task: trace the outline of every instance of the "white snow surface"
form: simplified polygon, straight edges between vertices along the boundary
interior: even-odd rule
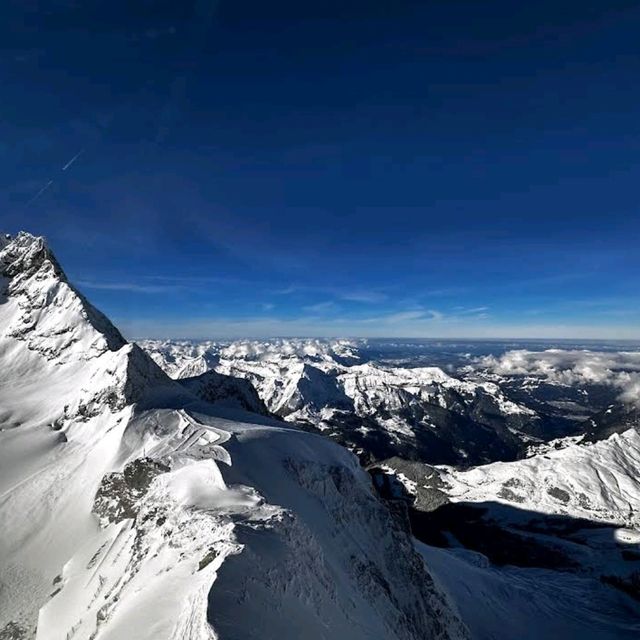
[[[454,502],[480,502],[493,501],[502,502],[540,513],[560,514],[640,528],[640,434],[633,427],[622,434],[614,434],[609,439],[592,444],[571,443],[563,448],[538,454],[526,459],[510,462],[498,462],[473,468],[467,471],[460,471],[447,467],[440,467],[442,478],[449,486],[447,493]]]
[[[137,347],[126,343],[114,327],[71,286],[42,239],[22,234],[1,244],[0,259],[0,531],[0,632],[41,640],[185,640],[295,638],[414,639],[467,637],[466,630],[430,577],[409,536],[374,495],[368,476],[350,453],[331,442],[260,416],[236,410],[220,413],[169,378]]]
[[[640,636],[640,626],[633,602],[627,596],[602,584],[597,577],[587,578],[570,573],[543,569],[492,566],[484,555],[465,549],[443,549],[428,546],[418,542],[418,547],[437,581],[456,603],[456,607],[475,640],[502,640],[506,639],[529,640],[551,639],[614,640],[633,640]]]

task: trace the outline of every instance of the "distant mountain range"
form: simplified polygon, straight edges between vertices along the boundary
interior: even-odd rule
[[[286,340],[240,341],[232,343],[175,341],[140,341],[140,346],[171,376],[177,379],[210,370],[250,381],[271,413],[284,419],[328,435],[356,452],[365,463],[396,456],[429,463],[469,466],[501,460],[514,460],[525,456],[528,450],[553,439],[582,434],[591,441],[637,424],[639,415],[636,404],[616,402],[621,389],[596,379],[580,380],[580,384],[571,383],[570,376],[548,378],[549,369],[525,372],[520,369],[499,368],[491,358],[482,357],[448,372],[438,367],[415,366],[410,357],[399,367],[397,361],[371,360],[366,341]],[[623,413],[624,420],[612,417]]]

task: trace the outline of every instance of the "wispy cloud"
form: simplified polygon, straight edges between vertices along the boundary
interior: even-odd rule
[[[303,310],[313,313],[323,313],[336,310],[337,306],[333,301],[324,301],[316,304],[308,305],[303,307]]]
[[[193,287],[191,288],[199,289],[207,285],[242,285],[248,287],[257,283],[251,280],[233,276],[221,275],[210,275],[202,276],[198,275],[186,276],[156,275],[141,275],[138,280],[145,282],[156,282],[174,285],[184,288]]]
[[[374,304],[383,302],[389,299],[389,295],[380,290],[372,289],[356,289],[328,286],[321,286],[292,284],[285,287],[274,289],[270,292],[276,295],[313,294],[333,297],[337,300],[342,300],[352,302],[358,302],[366,304]]]
[[[270,293],[277,295],[290,295],[300,290],[301,288],[294,285],[291,285],[283,288],[273,289]]]
[[[436,321],[441,321],[445,318],[444,314],[439,311],[432,309],[408,309],[410,310],[400,311],[383,315],[352,320],[354,323],[377,324],[414,324]]]
[[[382,303],[388,299],[388,295],[379,291],[354,290],[356,291],[339,291],[336,295],[341,299],[347,301],[376,304],[374,303]]]
[[[449,320],[453,322],[468,321],[473,319],[482,320],[489,318],[490,316],[488,312],[489,307],[485,306],[470,307],[458,306],[453,308],[453,312],[447,316]]]
[[[139,293],[166,293],[181,288],[180,286],[172,285],[164,285],[142,284],[134,282],[99,282],[87,280],[78,280],[76,282],[79,287],[88,289],[132,292]]]
[[[480,307],[467,308],[463,308],[461,311],[462,314],[467,315],[481,314],[485,312],[489,309],[487,306],[478,306]]]
[[[385,322],[390,323],[403,322],[423,319],[427,317],[426,313],[423,311],[413,310],[415,311],[410,311],[400,312],[388,315],[382,318]]]
[[[465,287],[447,287],[432,289],[423,292],[424,296],[444,297],[460,295],[465,293],[469,291],[469,289]]]
[[[206,291],[206,286],[237,285],[249,286],[254,283],[234,277],[220,276],[181,276],[159,275],[139,275],[132,279],[124,279],[104,280],[96,278],[74,280],[78,285],[89,289],[138,292],[149,293],[159,293],[181,291],[188,291],[201,292]]]

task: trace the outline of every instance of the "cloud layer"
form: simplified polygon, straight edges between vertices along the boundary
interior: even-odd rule
[[[551,349],[543,351],[515,350],[509,351],[500,356],[485,356],[476,360],[475,367],[503,376],[533,376],[552,383],[576,386],[591,384],[604,384],[621,390],[620,399],[626,402],[640,403],[640,352],[604,352],[600,351]]]

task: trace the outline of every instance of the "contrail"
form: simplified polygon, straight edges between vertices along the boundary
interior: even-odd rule
[[[26,206],[28,206],[34,202],[37,199],[53,184],[53,180],[49,180],[32,198],[28,201]]]
[[[54,180],[50,179],[26,204],[26,207],[30,205],[35,201],[48,189],[54,184]],[[70,168],[73,163],[84,153],[84,149],[81,149],[78,153],[71,158],[62,168],[61,171],[63,172]]]
[[[70,160],[63,166],[62,171],[66,171],[76,160],[84,151],[84,149],[82,149]]]

